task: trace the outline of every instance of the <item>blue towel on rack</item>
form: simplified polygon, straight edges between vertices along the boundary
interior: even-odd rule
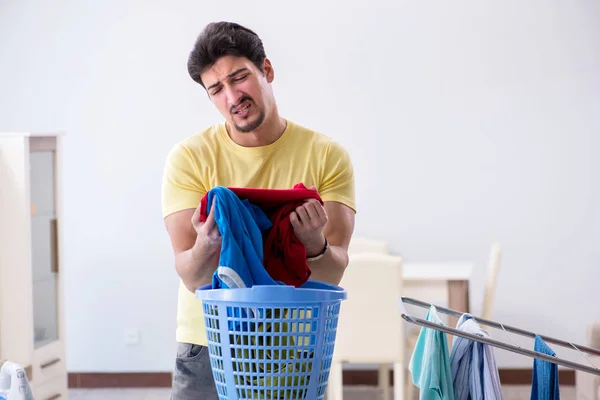
[[[559,400],[560,398],[559,388],[558,365],[545,360],[535,358],[533,364],[533,374],[532,383],[531,400]],[[547,345],[539,335],[536,335],[534,345],[534,351],[553,356],[557,354]]]
[[[492,346],[462,337],[457,336],[454,338],[450,360],[454,390],[456,400],[498,400],[503,398],[498,371]],[[460,318],[455,328],[466,333],[489,338],[488,332],[479,325],[471,315],[465,313]]]
[[[449,359],[449,354],[447,334],[444,332],[425,327],[422,327],[409,363],[409,369],[412,375],[413,383],[420,388],[420,400],[454,400],[454,392]],[[442,321],[438,315],[436,307],[431,305],[427,314],[425,320],[438,324],[443,325]]]
[[[272,279],[263,266],[263,247],[262,232],[273,225],[262,209],[246,200],[240,200],[238,196],[229,189],[221,186],[209,190],[207,197],[207,209],[210,210],[214,202],[214,218],[222,239],[219,266],[213,275],[212,287],[216,289],[225,288],[251,287],[255,285],[271,285],[280,284]]]

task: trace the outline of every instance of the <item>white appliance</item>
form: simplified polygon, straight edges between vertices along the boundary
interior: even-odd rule
[[[24,368],[20,365],[13,362],[0,360],[0,400],[33,400],[32,392]]]

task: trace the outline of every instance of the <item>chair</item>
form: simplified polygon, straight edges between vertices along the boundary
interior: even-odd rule
[[[361,253],[368,253],[389,254],[389,247],[387,242],[375,239],[371,239],[362,237],[352,237],[351,241],[349,245],[348,254],[351,255]]]
[[[501,261],[501,249],[499,243],[493,242],[490,253],[488,271],[487,277],[484,290],[484,294],[482,310],[480,316],[482,319],[492,319],[492,306],[495,298],[495,294],[497,283],[497,278]]]
[[[397,302],[402,293],[402,257],[387,254],[367,253],[357,253],[350,256],[350,261],[340,285],[348,292],[348,299],[341,304],[335,348],[327,391],[327,400],[343,400],[343,363],[370,364],[374,363],[381,365],[379,379],[385,400],[389,400],[389,363],[394,365],[394,400],[402,400],[404,387],[404,355],[405,350],[404,327],[398,309]]]
[[[484,293],[482,310],[480,317],[484,319],[491,319],[492,309],[497,283],[497,279],[501,261],[501,249],[499,243],[494,242],[491,247],[488,262],[488,270],[486,280],[484,287]],[[421,329],[413,329],[408,336],[408,347],[410,352],[414,351],[415,346]],[[407,400],[414,400],[416,387],[413,383],[409,373],[407,379]]]

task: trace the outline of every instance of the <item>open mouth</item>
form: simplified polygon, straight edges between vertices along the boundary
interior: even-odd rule
[[[248,114],[249,108],[251,107],[251,103],[249,102],[239,108],[232,113],[239,116],[244,116]]]

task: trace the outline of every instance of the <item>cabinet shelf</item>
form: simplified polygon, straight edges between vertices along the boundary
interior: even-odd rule
[[[48,339],[44,339],[35,341],[35,348],[38,349],[51,344],[57,340],[55,339],[50,338]]]
[[[52,273],[46,276],[34,278],[32,279],[32,283],[34,286],[37,285],[47,283],[49,282],[56,283],[56,273]]]
[[[56,216],[53,214],[40,214],[36,213],[31,216],[32,221],[33,220],[49,220],[56,219]]]

